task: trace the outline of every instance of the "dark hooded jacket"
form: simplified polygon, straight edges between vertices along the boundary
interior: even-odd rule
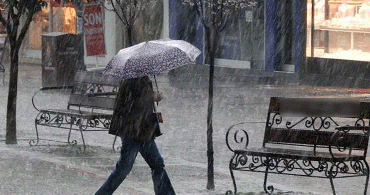
[[[146,142],[153,140],[158,130],[158,124],[153,114],[154,104],[154,94],[151,81],[148,77],[142,77],[122,81],[118,93],[116,101],[112,119],[109,131],[110,134],[117,135],[123,138],[128,139],[133,139]]]

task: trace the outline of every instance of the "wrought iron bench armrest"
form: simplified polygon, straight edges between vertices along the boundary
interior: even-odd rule
[[[247,130],[246,130],[242,128],[238,128],[237,126],[245,124],[247,124],[254,123],[252,124],[261,123],[266,123],[264,122],[240,122],[242,123],[237,123],[229,127],[226,134],[226,144],[229,150],[233,152],[238,149],[245,149],[248,147],[249,141],[249,136]]]
[[[42,91],[53,90],[71,89],[74,87],[72,86],[54,86],[50,87],[42,87],[37,91],[36,91],[32,97],[32,101],[31,99],[33,107],[38,111],[41,111],[36,106],[34,102],[34,100],[36,96],[36,94],[37,94]]]

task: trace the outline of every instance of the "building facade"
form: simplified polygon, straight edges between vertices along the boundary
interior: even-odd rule
[[[20,62],[24,62],[38,64],[42,64],[42,35],[58,33],[83,34],[84,16],[84,6],[90,3],[86,0],[71,1],[59,0],[47,0],[47,6],[43,8],[41,12],[37,13],[31,23],[21,49],[20,54]],[[118,49],[123,47],[122,39],[123,29],[114,13],[107,11],[102,7],[102,17],[104,28],[104,44],[99,46],[105,48],[105,54],[92,56],[88,56],[86,52],[86,44],[83,45],[84,49],[84,63],[89,67],[98,67],[108,62],[116,53]]]
[[[303,17],[306,5],[302,1],[288,0],[259,0],[254,6],[246,8],[239,16],[233,16],[238,18],[231,23],[221,34],[219,46],[215,62],[217,66],[246,69],[253,69],[264,70],[268,72],[281,71],[287,70],[288,71],[298,72],[301,64],[299,55],[304,51],[301,44],[306,44],[303,42],[298,42],[300,36],[305,38],[304,19],[307,17]],[[180,0],[171,0],[170,5],[170,39],[184,38],[185,31],[180,29],[194,30],[189,33],[191,38],[185,39],[194,42],[193,37],[203,37],[202,31],[197,29],[203,25],[195,16],[189,17],[191,12],[195,13],[193,10],[185,9]],[[197,38],[197,40],[202,42],[203,38]],[[181,25],[177,21],[182,21]],[[195,43],[197,46],[202,44]]]
[[[255,69],[264,71],[268,73],[292,73],[306,81],[315,84],[326,84],[353,87],[367,87],[370,76],[370,47],[367,43],[370,36],[370,0],[259,0],[255,6],[248,8],[240,15],[238,20],[232,23],[228,28],[224,30],[220,39],[220,46],[216,61],[216,66],[246,69]],[[201,23],[189,13],[185,14],[180,11],[190,12],[181,8],[181,1],[170,0],[170,17],[173,18],[170,23],[170,38],[184,38],[182,29],[192,30],[189,37],[184,37],[198,45],[198,41],[203,42],[201,31],[197,30]],[[178,21],[188,21],[184,18],[191,18],[186,24],[178,24]],[[198,40],[194,42],[194,37]]]
[[[332,83],[341,86],[359,87],[360,88],[369,87],[370,73],[370,47],[368,43],[370,39],[370,1],[366,0],[308,0],[307,5],[307,40],[306,49],[307,63],[306,72],[315,78],[321,77],[326,79],[321,80],[322,84]]]
[[[247,8],[222,33],[218,50],[216,56],[216,66],[243,69],[258,70],[273,74],[278,72],[291,73],[308,81],[315,81],[324,84],[338,83],[339,85],[365,87],[370,79],[370,47],[367,43],[370,38],[370,0],[258,0],[255,6]],[[195,11],[183,5],[182,0],[158,0],[151,3],[147,10],[137,21],[134,31],[137,43],[148,40],[163,38],[181,39],[188,41],[204,51],[204,36],[203,27]],[[21,53],[23,59],[40,63],[42,46],[41,35],[46,33],[55,32],[83,33],[79,23],[79,16],[83,10],[71,2],[48,0],[48,6],[38,13],[31,25]],[[84,61],[87,67],[98,68],[104,67],[119,50],[125,47],[124,27],[113,11],[104,11],[104,30],[106,54],[96,56],[87,56],[85,47]],[[205,64],[204,56],[201,56],[196,63]],[[85,0],[80,0],[83,5],[89,3]]]
[[[105,66],[120,49],[126,47],[125,33],[125,29],[123,24],[113,11],[109,11],[110,5],[106,3],[101,6],[101,17],[99,14],[99,20],[102,20],[103,26],[104,41],[95,46],[99,50],[104,50],[105,52],[98,55],[89,55],[86,51],[88,50],[86,42],[87,42],[84,24],[87,19],[95,19],[85,15],[84,11],[86,6],[93,4],[93,1],[83,0],[76,0],[72,1],[62,0],[47,0],[47,7],[44,7],[41,12],[37,13],[32,21],[21,49],[20,56],[20,61],[29,63],[42,64],[42,36],[45,35],[58,33],[85,34],[84,43],[84,62],[88,68],[101,68]],[[136,20],[134,30],[135,38],[134,43],[137,43],[148,40],[163,38],[163,30],[164,10],[163,1],[151,1],[147,8],[148,11],[143,12]],[[0,29],[5,33],[4,29]]]

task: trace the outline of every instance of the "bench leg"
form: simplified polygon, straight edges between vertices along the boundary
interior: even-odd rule
[[[364,161],[366,168],[366,173],[365,171],[366,176],[366,180],[365,184],[364,195],[367,195],[367,191],[369,180],[369,175],[370,169],[369,171],[369,166],[366,160],[364,160]]]
[[[267,180],[268,172],[270,165],[270,160],[272,160],[267,157],[265,163],[266,168],[265,172],[264,181],[264,191],[269,194],[269,195],[273,193],[274,189],[274,187],[272,185],[268,186],[267,185]]]
[[[333,162],[331,167],[330,168],[328,175],[330,180],[331,187],[332,189],[333,195],[336,195],[335,189],[333,181],[333,171],[334,167],[335,167],[337,166],[335,162]]]
[[[81,138],[83,143],[83,148],[84,148],[83,152],[85,153],[86,147],[84,138],[83,133],[82,124],[82,120],[81,123],[79,125],[79,129],[81,134]]]
[[[39,141],[39,135],[37,126],[37,122],[35,122],[35,126],[36,136],[36,141],[34,140],[32,140],[28,143],[32,146],[34,146],[38,145]]]
[[[67,140],[69,145],[71,145],[72,146],[77,144],[77,141],[75,140],[70,141],[72,129],[74,123],[76,119],[75,118],[71,118],[70,127],[68,135],[68,140]]]
[[[84,150],[83,151],[85,154],[86,147],[84,138],[83,133],[83,127],[82,129],[83,121],[81,119],[73,118],[71,118],[70,125],[70,127],[68,135],[68,144],[70,144],[72,146],[77,145],[77,141],[75,140],[70,141],[72,129],[73,125],[77,125],[79,126],[79,130],[80,132],[83,145]]]
[[[234,155],[231,159],[229,163],[229,169],[233,184],[234,190],[234,194],[238,193],[237,192],[237,188],[235,178],[233,171],[233,167],[234,167],[233,163],[233,159],[237,156],[236,155],[235,153]],[[230,194],[229,190],[227,193],[228,194]]]

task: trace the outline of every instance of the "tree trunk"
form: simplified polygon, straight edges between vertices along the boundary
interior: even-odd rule
[[[132,31],[132,27],[128,25],[126,28],[127,30],[127,35],[128,43],[128,47],[133,46],[133,40]]]
[[[2,25],[6,26],[8,39],[11,47],[10,52],[11,59],[10,66],[10,73],[8,93],[7,113],[6,132],[6,144],[17,144],[16,127],[16,118],[17,99],[18,77],[18,69],[19,51],[25,36],[32,20],[34,14],[42,9],[42,6],[46,6],[46,3],[41,1],[33,1],[31,5],[32,9],[26,6],[26,8],[24,3],[21,2],[15,3],[15,1],[9,1],[9,5],[7,21],[0,15]],[[19,29],[20,25],[23,28]]]
[[[6,135],[6,144],[17,144],[16,129],[16,111],[17,95],[18,73],[18,50],[14,45],[14,40],[11,47],[11,57],[10,72],[8,96],[7,114]]]

